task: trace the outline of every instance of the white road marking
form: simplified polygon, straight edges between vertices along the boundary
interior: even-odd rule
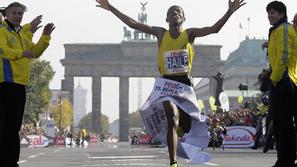
[[[32,159],[30,158],[35,158],[39,155],[32,155],[28,157],[28,158]]]
[[[213,163],[209,162],[204,163],[205,165],[214,166],[221,166],[218,164]]]
[[[28,162],[27,160],[22,160],[18,161],[18,164],[22,164]]]
[[[130,159],[128,158],[132,159],[147,158],[154,158],[158,156],[102,156],[100,157],[88,157],[91,159]]]
[[[44,153],[37,153],[39,154],[32,155],[28,157],[30,159],[38,157],[40,155],[44,155]],[[27,160],[19,160],[18,163],[21,164],[26,163],[29,161]]]
[[[152,162],[157,160],[151,159],[112,159],[114,160],[110,160],[108,161],[115,162],[121,162],[130,161],[128,162],[133,161],[135,162],[136,161],[144,161],[149,162],[147,161]],[[158,159],[158,161],[163,160],[167,160],[165,159]]]
[[[53,150],[54,153],[58,152],[64,149],[65,148],[61,148]]]
[[[97,167],[108,166],[157,166],[159,167],[164,166],[164,167],[168,165],[153,163],[155,164],[149,163],[119,163],[117,164],[100,164],[84,165],[80,165],[83,167],[92,167],[99,166]]]

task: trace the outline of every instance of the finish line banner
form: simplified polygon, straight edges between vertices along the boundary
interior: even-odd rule
[[[147,100],[140,110],[140,114],[143,121],[145,127],[149,134],[167,146],[167,120],[165,112],[163,106],[163,101],[171,101],[175,104],[185,112],[191,116],[192,120],[192,127],[189,133],[185,134],[183,140],[179,142],[178,149],[178,156],[183,157],[181,158],[189,159],[189,163],[199,164],[204,163],[210,160],[212,156],[206,153],[201,151],[201,148],[207,147],[209,140],[206,117],[200,114],[198,107],[198,103],[195,95],[193,87],[174,81],[166,79],[161,78],[157,78],[152,92]]]
[[[198,107],[198,103],[193,86],[189,86],[179,82],[167,79],[161,78],[160,77],[156,79],[153,89],[150,95],[142,107],[141,110],[147,110],[151,105],[160,103],[164,101],[171,101],[173,102],[185,112],[191,116],[193,118],[202,122],[206,121],[206,116],[202,115]]]

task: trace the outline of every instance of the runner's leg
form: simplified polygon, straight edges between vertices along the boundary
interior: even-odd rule
[[[176,162],[177,148],[177,131],[179,124],[179,111],[176,105],[170,101],[166,101],[162,103],[166,114],[168,127],[167,134],[167,139],[168,149],[170,161],[171,164],[175,162]]]

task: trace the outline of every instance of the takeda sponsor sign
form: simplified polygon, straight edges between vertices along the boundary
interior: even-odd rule
[[[29,140],[30,146],[28,147],[44,147],[48,146],[49,142],[48,138],[44,137],[46,136],[36,135],[28,135],[27,137]]]
[[[254,146],[255,139],[255,135],[256,131],[255,128],[246,126],[233,126],[229,127],[226,127],[227,131],[227,135],[225,136],[224,137],[224,143],[225,147],[242,148],[246,148]]]

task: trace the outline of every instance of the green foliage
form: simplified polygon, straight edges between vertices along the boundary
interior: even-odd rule
[[[71,126],[73,118],[72,119],[73,113],[73,109],[72,105],[68,99],[67,98],[63,98],[61,102],[62,103],[55,104],[57,105],[52,106],[51,110],[53,114],[54,122],[55,120],[55,124],[58,128],[60,125],[60,117],[61,119],[61,128],[65,129],[66,128]]]
[[[140,114],[137,110],[136,112],[130,113],[129,116],[129,127],[136,127],[143,128],[143,126],[144,126],[140,116]]]
[[[83,126],[87,128],[88,130],[92,130],[92,114],[91,112],[86,115],[86,116],[81,119],[78,125],[79,127],[83,127]],[[102,133],[108,133],[109,127],[109,120],[108,116],[107,116],[103,114],[101,114],[100,128],[102,129]]]
[[[100,126],[102,130],[102,133],[108,133],[109,131],[109,120],[108,116],[107,116],[103,114],[101,114],[101,122],[100,120],[101,126]]]
[[[54,75],[54,72],[49,62],[44,60],[43,60],[36,59],[31,61],[30,66],[30,80],[26,90],[27,96],[25,109],[24,118],[24,123],[32,123],[36,125],[37,122],[39,122],[39,115],[44,112],[48,105],[51,95],[49,87],[49,83],[52,79]]]

